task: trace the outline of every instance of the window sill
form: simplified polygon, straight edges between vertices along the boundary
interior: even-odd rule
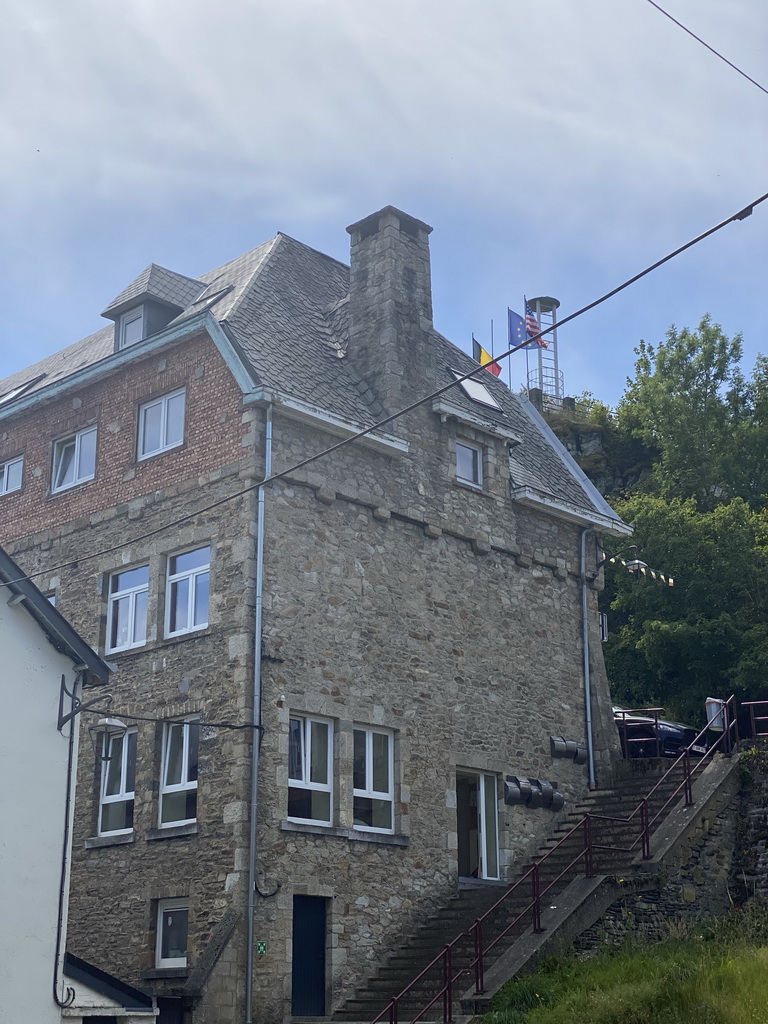
[[[190,822],[185,824],[174,826],[168,826],[160,828],[153,828],[146,831],[145,838],[148,841],[167,839],[198,834],[198,822]]]
[[[185,442],[181,442],[155,450],[144,454],[138,453],[135,465],[139,466],[153,459],[155,459],[170,452],[181,450],[186,447]]]
[[[94,482],[96,478],[94,476],[74,483],[63,488],[48,491],[47,500],[52,500],[64,495],[70,494]]]
[[[410,843],[410,837],[406,835],[362,831],[334,826],[323,826],[308,824],[286,820],[280,822],[280,831],[308,834],[326,837],[335,837],[355,841],[401,847],[407,847]]]
[[[179,968],[160,968],[153,968],[144,970],[140,972],[140,979],[145,980],[172,979],[184,979],[189,976],[189,967]]]
[[[481,485],[473,484],[469,482],[454,478],[452,482],[455,487],[486,497],[486,498],[496,500],[498,496],[486,488],[485,485]]]
[[[129,844],[134,842],[135,836],[133,832],[88,838],[84,842],[85,849],[91,849]]]

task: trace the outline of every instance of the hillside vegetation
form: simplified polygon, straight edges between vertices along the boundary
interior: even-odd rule
[[[744,911],[733,911],[729,916],[710,925],[693,922],[685,935],[652,944],[628,943],[617,949],[607,948],[588,960],[567,955],[546,960],[536,973],[509,982],[496,997],[492,1011],[483,1018],[483,1024],[679,1024],[766,1024],[768,1020],[768,911],[764,905],[756,905]]]
[[[650,576],[632,576],[618,563],[606,565],[602,608],[608,613],[609,638],[603,649],[615,699],[626,706],[665,706],[668,715],[700,723],[706,697],[736,694],[739,700],[768,699],[768,360],[760,356],[748,377],[741,371],[742,339],[728,337],[706,315],[695,330],[671,328],[657,347],[641,341],[633,375],[616,410],[587,395],[577,402],[576,411],[553,416],[549,422],[625,521],[634,524],[637,558],[674,579],[673,588]],[[628,546],[615,541],[608,555]]]

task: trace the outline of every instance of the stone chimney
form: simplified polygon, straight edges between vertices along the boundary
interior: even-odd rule
[[[428,237],[433,228],[390,206],[346,228],[351,237],[349,357],[351,363],[367,382],[384,408],[391,413],[425,394],[433,383],[434,354],[430,336],[432,323],[431,275]]]

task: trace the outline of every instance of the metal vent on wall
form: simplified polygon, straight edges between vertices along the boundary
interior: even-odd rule
[[[523,805],[533,808],[543,808],[555,811],[561,810],[565,801],[564,795],[557,788],[557,783],[543,780],[512,776],[506,776],[504,784],[504,800],[507,805]]]
[[[562,757],[567,757],[573,759],[574,763],[578,765],[586,764],[587,758],[587,747],[574,740],[567,739],[563,737],[550,736],[550,741],[551,755],[553,758]]]

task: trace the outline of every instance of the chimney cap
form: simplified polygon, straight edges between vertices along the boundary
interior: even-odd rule
[[[375,233],[383,227],[382,221],[386,218],[389,223],[396,219],[399,227],[409,233],[415,234],[418,229],[429,235],[434,228],[424,222],[391,205],[387,205],[377,212],[373,213],[350,225],[346,229],[350,235],[357,234],[366,237]]]

